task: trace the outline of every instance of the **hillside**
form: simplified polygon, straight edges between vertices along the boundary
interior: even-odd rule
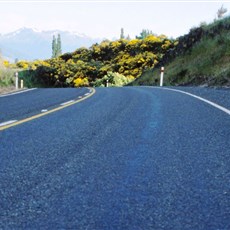
[[[160,69],[161,65],[165,67],[164,82],[165,85],[193,85],[216,86],[230,86],[230,64],[229,66],[230,58],[230,16],[221,20],[216,21],[208,25],[204,24],[196,28],[192,28],[188,34],[178,38],[178,44],[175,48],[168,51],[160,62],[156,67],[146,71],[137,79],[131,85],[159,85]]]

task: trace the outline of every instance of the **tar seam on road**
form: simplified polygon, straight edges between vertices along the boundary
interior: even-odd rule
[[[203,98],[187,92],[181,90],[166,88],[157,87],[153,87],[153,88],[157,88],[160,89],[173,91],[185,94],[195,98],[204,102],[224,112],[228,114],[229,116],[230,114],[230,110],[228,110],[228,109],[217,104],[213,102]]]
[[[11,124],[0,127],[0,131],[10,128],[14,126],[16,126],[20,124],[22,124],[29,121],[36,119],[49,114],[63,109],[70,106],[78,103],[94,95],[96,91],[94,88],[90,88],[92,89],[91,94],[88,95],[82,98],[72,102],[58,107],[53,109],[46,112],[40,113],[36,115],[20,120],[15,122]]]
[[[29,89],[16,92],[6,94],[0,95],[0,97],[5,97],[13,95],[19,94],[30,91],[37,89],[38,88],[33,88]]]

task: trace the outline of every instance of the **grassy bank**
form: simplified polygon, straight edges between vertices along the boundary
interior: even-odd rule
[[[160,67],[164,65],[165,69],[164,81],[165,85],[191,85],[224,86],[230,86],[230,67],[229,63],[230,59],[230,18],[226,18],[208,25],[203,25],[195,30],[191,30],[189,34],[179,38],[178,48],[168,53],[162,62],[156,68],[145,71],[140,78],[133,82],[133,85],[159,85]],[[191,44],[191,39],[194,42]]]
[[[2,66],[2,68],[0,65],[0,87],[9,87],[14,85],[14,71],[11,69],[6,68]]]

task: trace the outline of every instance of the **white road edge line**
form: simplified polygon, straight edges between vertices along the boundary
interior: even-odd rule
[[[38,88],[32,88],[30,89],[25,90],[21,91],[20,91],[13,93],[6,94],[0,95],[0,97],[5,97],[13,95],[19,94],[30,91],[37,89]]]
[[[210,105],[228,114],[229,116],[230,114],[230,110],[217,104],[213,102],[203,98],[187,92],[180,90],[167,88],[163,87],[165,88],[160,88],[158,89],[169,90],[185,94],[195,98],[209,104]],[[158,88],[157,86],[156,88]]]
[[[75,101],[74,100],[70,100],[70,101],[65,102],[59,105],[63,106],[71,103]]]
[[[0,127],[11,124],[15,122],[17,122],[17,120],[11,120],[9,121],[5,121],[7,122],[0,123]]]

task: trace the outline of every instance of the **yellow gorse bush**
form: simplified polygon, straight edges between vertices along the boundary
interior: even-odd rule
[[[163,35],[159,36],[151,34],[142,39],[134,39],[130,40],[126,39],[121,39],[114,41],[105,40],[98,44],[92,45],[89,49],[85,48],[80,48],[72,53],[63,54],[57,58],[54,58],[44,61],[44,63],[40,62],[29,63],[25,61],[21,61],[17,63],[17,66],[23,69],[31,68],[34,72],[34,75],[38,76],[46,76],[45,82],[56,82],[55,86],[61,85],[62,86],[74,86],[79,87],[91,85],[104,85],[103,80],[99,81],[99,80],[104,78],[109,72],[116,73],[115,78],[121,79],[125,78],[129,79],[131,75],[133,81],[133,78],[137,78],[147,69],[153,68],[161,59],[167,51],[169,49],[175,46],[175,41],[169,39]],[[116,75],[121,74],[122,76]],[[40,68],[42,66],[45,68]]]
[[[77,87],[82,87],[90,85],[89,84],[88,79],[86,78],[78,78],[74,80],[74,86]]]

